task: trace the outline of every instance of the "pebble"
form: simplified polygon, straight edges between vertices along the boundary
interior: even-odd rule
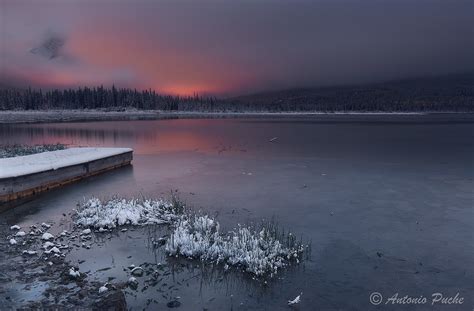
[[[100,287],[99,290],[99,294],[100,294],[109,290],[108,289],[106,286],[107,285],[104,285]]]
[[[55,253],[60,253],[60,250],[56,247],[54,247],[49,250],[44,252],[48,254],[52,252]]]
[[[131,270],[131,274],[135,276],[142,276],[143,274],[144,273],[142,268],[140,267],[136,267]]]
[[[180,306],[182,304],[179,301],[175,300],[168,302],[167,305],[168,308],[176,308]]]
[[[55,237],[51,234],[47,232],[43,234],[41,238],[44,240],[48,240],[53,238]]]
[[[51,242],[48,241],[43,244],[43,248],[46,249],[50,247],[55,246],[55,244]]]
[[[73,266],[71,269],[70,267],[69,274],[70,276],[74,278],[78,277],[80,276],[80,272],[75,270],[75,269]]]

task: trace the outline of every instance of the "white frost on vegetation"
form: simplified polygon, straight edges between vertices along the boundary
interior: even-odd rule
[[[184,211],[184,206],[176,201],[171,202],[160,200],[133,199],[129,200],[116,198],[106,201],[102,201],[96,198],[92,198],[79,205],[74,219],[76,224],[83,227],[96,229],[100,231],[104,228],[114,228],[125,225],[170,224],[174,228],[166,243],[165,249],[170,256],[184,256],[214,263],[235,266],[239,267],[258,276],[268,275],[272,276],[281,268],[286,266],[293,261],[298,262],[304,248],[302,244],[296,242],[293,236],[279,237],[275,229],[271,226],[264,226],[259,230],[255,230],[250,227],[240,226],[233,231],[226,233],[221,232],[219,222],[213,218],[206,215],[202,216],[192,215]],[[138,269],[135,268],[131,275],[138,275]],[[286,238],[286,243],[282,242],[282,238]]]
[[[103,202],[96,198],[92,198],[79,205],[76,216],[75,223],[83,227],[104,228],[113,228],[124,225],[138,225],[157,224],[170,223],[176,219],[177,211],[172,203],[163,200],[113,199]]]
[[[303,250],[303,246],[298,244],[293,247],[286,247],[265,227],[259,231],[255,231],[250,228],[240,226],[234,231],[224,234],[220,233],[220,226],[218,221],[206,215],[200,216],[182,217],[178,222],[166,245],[166,251],[171,255],[182,255],[188,257],[219,263],[223,263],[235,266],[243,267],[245,271],[252,273],[258,276],[268,274],[271,276],[277,272],[279,268],[286,266],[292,259],[297,259]]]

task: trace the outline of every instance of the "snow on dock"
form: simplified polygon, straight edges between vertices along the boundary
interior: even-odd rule
[[[31,155],[0,159],[0,203],[28,196],[54,188],[94,175],[116,168],[130,164],[133,150],[129,148],[69,148],[69,149],[46,152]]]

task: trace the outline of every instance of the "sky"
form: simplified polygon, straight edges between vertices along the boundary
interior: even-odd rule
[[[200,0],[153,1],[149,0],[0,0],[0,84],[7,85],[58,88],[101,85],[154,90],[161,93],[185,95],[196,93],[206,95],[229,96],[281,89],[364,83],[474,71],[474,1],[440,0]],[[54,41],[56,48],[45,48]]]

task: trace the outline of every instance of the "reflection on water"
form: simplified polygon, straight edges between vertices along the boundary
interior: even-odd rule
[[[167,152],[198,152],[206,154],[222,153],[244,155],[247,151],[264,156],[314,156],[328,158],[354,157],[389,161],[412,160],[430,161],[438,158],[463,156],[474,149],[473,144],[465,143],[467,139],[473,139],[472,127],[474,119],[463,116],[436,116],[374,116],[370,117],[352,116],[335,116],[307,118],[251,119],[188,119],[140,121],[118,121],[79,123],[33,124],[0,124],[0,143],[5,144],[24,143],[22,144],[61,143],[73,146],[114,146],[134,148],[136,154],[153,154]],[[269,140],[275,137],[275,144],[268,144]],[[408,151],[411,158],[407,158]]]
[[[95,271],[109,266],[113,268],[94,274],[105,281],[110,277],[127,280],[127,267],[132,264],[152,263],[151,269],[158,269],[158,262],[163,264],[162,281],[139,293],[128,293],[127,299],[132,307],[152,299],[181,295],[182,310],[209,309],[286,310],[286,301],[303,291],[302,309],[338,310],[343,309],[372,310],[367,298],[373,290],[389,296],[399,291],[416,297],[434,292],[459,293],[466,298],[466,305],[471,305],[474,280],[473,259],[472,220],[474,165],[474,118],[468,115],[438,116],[335,117],[260,119],[215,119],[0,125],[0,143],[63,143],[75,146],[117,146],[134,148],[133,166],[103,174],[39,196],[1,215],[5,225],[19,224],[25,227],[33,223],[50,221],[66,231],[71,223],[61,214],[71,212],[77,202],[91,196],[165,196],[173,189],[177,189],[190,208],[202,209],[218,216],[220,223],[229,229],[242,222],[256,222],[274,217],[280,225],[312,242],[312,259],[300,266],[283,272],[265,287],[237,273],[225,273],[217,267],[208,267],[188,260],[166,259],[161,248],[151,247],[148,229],[131,230],[97,242],[99,246],[90,250],[80,249],[70,254],[72,260],[86,258],[80,269]]]
[[[199,130],[207,120],[192,120],[189,125],[183,128],[176,124],[179,120],[164,121],[140,122],[134,121],[122,122],[56,124],[18,125],[11,126],[7,125],[0,126],[0,139],[4,144],[25,143],[40,144],[44,143],[59,142],[73,146],[126,146],[134,148],[136,153],[145,154],[158,151],[162,152],[185,151],[195,150],[208,151],[219,144],[217,137],[209,136],[207,131]]]

